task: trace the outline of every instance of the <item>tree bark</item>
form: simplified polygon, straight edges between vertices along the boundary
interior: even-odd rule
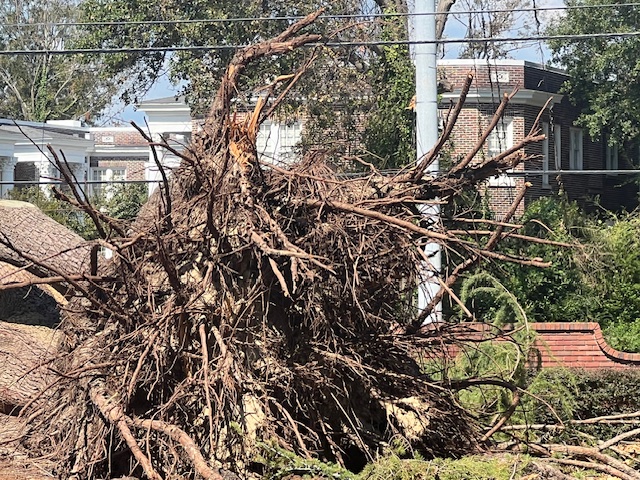
[[[55,379],[55,374],[48,369],[48,362],[57,352],[60,344],[61,334],[49,328],[37,326],[30,326],[0,322],[0,413],[10,414],[15,412],[35,398]]]
[[[456,0],[441,0],[437,2],[436,13],[437,11],[436,20],[436,38],[441,40],[448,17],[448,13],[456,2]]]
[[[83,238],[56,222],[30,203],[7,200],[0,200],[0,261],[20,267],[25,267],[27,271],[37,276],[50,276],[61,273],[67,274],[87,272],[90,256],[90,248]],[[25,257],[38,259],[41,264],[36,266]],[[14,280],[10,278],[0,278],[0,283]],[[38,233],[34,234],[36,227]]]

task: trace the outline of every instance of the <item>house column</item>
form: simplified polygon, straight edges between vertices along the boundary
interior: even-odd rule
[[[36,172],[38,178],[37,179],[40,188],[47,197],[51,194],[51,189],[45,184],[49,183],[53,183],[59,175],[59,173],[55,167],[46,159],[43,161],[35,162]]]
[[[0,156],[0,183],[0,198],[5,198],[10,190],[12,190],[14,186],[13,184],[7,184],[4,182],[13,182],[15,177],[14,176],[15,167],[17,162],[15,158],[11,156]]]

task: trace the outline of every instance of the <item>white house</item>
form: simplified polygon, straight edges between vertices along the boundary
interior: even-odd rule
[[[148,182],[150,191],[156,188],[161,176],[150,147],[141,135],[131,126],[97,127],[84,126],[78,121],[49,121],[45,123],[28,122],[0,119],[0,197],[16,186],[38,184],[45,188],[47,183],[60,181],[60,174],[54,166],[52,155],[48,150],[47,145],[64,155],[75,178],[90,193],[100,189],[103,182]],[[148,116],[145,128],[154,142],[166,141],[178,151],[183,150],[189,143],[194,132],[198,131],[201,120],[192,118],[189,108],[182,97],[167,97],[139,103],[138,108]],[[285,122],[267,121],[262,126],[257,139],[257,151],[262,157],[276,163],[290,161],[296,145],[300,142],[302,129],[301,121]],[[167,172],[179,165],[180,158],[168,150],[158,149],[159,161]]]
[[[15,122],[11,120],[0,120],[0,151],[2,155],[2,192],[3,196],[14,186],[8,182],[41,184],[51,183],[59,180],[60,174],[54,165],[53,155],[48,149],[47,145],[51,145],[59,155],[61,160],[65,159],[69,166],[69,172],[80,182],[85,181],[89,165],[88,160],[89,153],[93,147],[93,143],[86,128],[81,127],[79,122],[51,122],[44,124],[33,122]]]

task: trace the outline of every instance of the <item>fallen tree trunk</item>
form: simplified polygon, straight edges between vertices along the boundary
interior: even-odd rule
[[[22,268],[36,276],[47,277],[57,274],[83,273],[88,272],[91,248],[83,238],[58,223],[46,215],[35,206],[25,202],[0,199],[0,261]],[[0,284],[5,284],[15,280],[10,276],[0,275]],[[37,225],[38,231],[36,235],[34,230]]]
[[[41,394],[46,394],[45,389],[53,383],[57,376],[49,368],[60,347],[61,334],[47,327],[21,325],[0,322],[0,413],[10,414],[14,413]]]

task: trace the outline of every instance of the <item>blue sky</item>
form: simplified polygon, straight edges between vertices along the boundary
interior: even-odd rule
[[[145,116],[143,112],[136,109],[134,105],[125,105],[121,102],[116,102],[105,116],[105,124],[125,124],[133,121],[139,125],[144,125],[145,120]],[[163,74],[159,79],[152,87],[147,94],[142,97],[140,101],[166,97],[179,94],[180,90],[180,86],[175,86],[171,84],[167,74]]]

